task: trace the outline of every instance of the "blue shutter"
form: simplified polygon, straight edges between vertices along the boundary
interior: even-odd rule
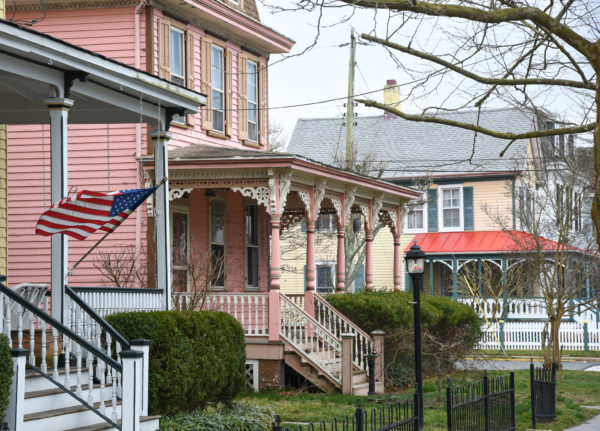
[[[474,230],[474,224],[473,191],[473,187],[463,187],[463,208],[464,226],[464,230]]]
[[[306,232],[307,230],[307,224],[305,218],[302,218],[301,221],[301,230],[302,232]]]
[[[306,272],[306,265],[304,265],[303,277],[304,283],[304,292],[306,292],[307,285]]]
[[[364,282],[365,276],[364,269],[364,265],[365,264],[361,265],[354,280],[355,292],[359,292],[364,290]]]
[[[438,218],[437,195],[437,189],[429,189],[427,193],[428,199],[427,205],[428,217],[428,232],[438,232]]]

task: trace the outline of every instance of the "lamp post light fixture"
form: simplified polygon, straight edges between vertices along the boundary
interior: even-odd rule
[[[425,254],[418,245],[415,240],[414,243],[406,254],[405,258],[407,266],[407,270],[410,275],[413,293],[414,319],[414,336],[415,358],[415,375],[418,394],[418,425],[419,431],[424,430],[423,411],[423,391],[422,360],[421,337],[420,295],[425,262]]]

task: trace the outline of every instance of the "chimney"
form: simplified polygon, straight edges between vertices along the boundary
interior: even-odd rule
[[[386,80],[386,84],[384,88],[384,104],[399,110],[401,106],[400,103],[400,90],[395,79]],[[393,114],[386,111],[384,114],[384,119],[393,119],[397,117],[397,116]]]

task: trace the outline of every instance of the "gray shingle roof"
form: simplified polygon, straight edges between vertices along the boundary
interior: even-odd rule
[[[522,140],[514,142],[502,159],[499,154],[509,141],[480,134],[475,135],[472,131],[438,124],[408,121],[400,118],[386,119],[382,116],[358,117],[354,130],[359,159],[369,153],[373,153],[376,159],[386,162],[384,177],[395,178],[430,175],[459,174],[463,173],[511,171],[524,166],[528,152],[528,140]],[[332,163],[335,154],[345,154],[346,134],[343,118],[298,119],[287,149],[288,152],[303,155],[325,163]],[[483,110],[478,121],[481,126],[495,130],[515,133],[531,131],[534,126],[533,115],[529,112],[512,108]],[[478,112],[468,111],[439,114],[440,117],[470,123],[476,123]],[[475,148],[471,163],[468,159],[472,156],[473,148]]]

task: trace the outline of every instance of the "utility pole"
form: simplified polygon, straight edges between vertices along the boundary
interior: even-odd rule
[[[347,139],[346,146],[346,169],[352,169],[354,164],[353,155],[353,146],[354,106],[354,79],[355,61],[356,41],[354,31],[351,29],[350,57],[349,64],[348,89],[348,94],[346,118]]]

